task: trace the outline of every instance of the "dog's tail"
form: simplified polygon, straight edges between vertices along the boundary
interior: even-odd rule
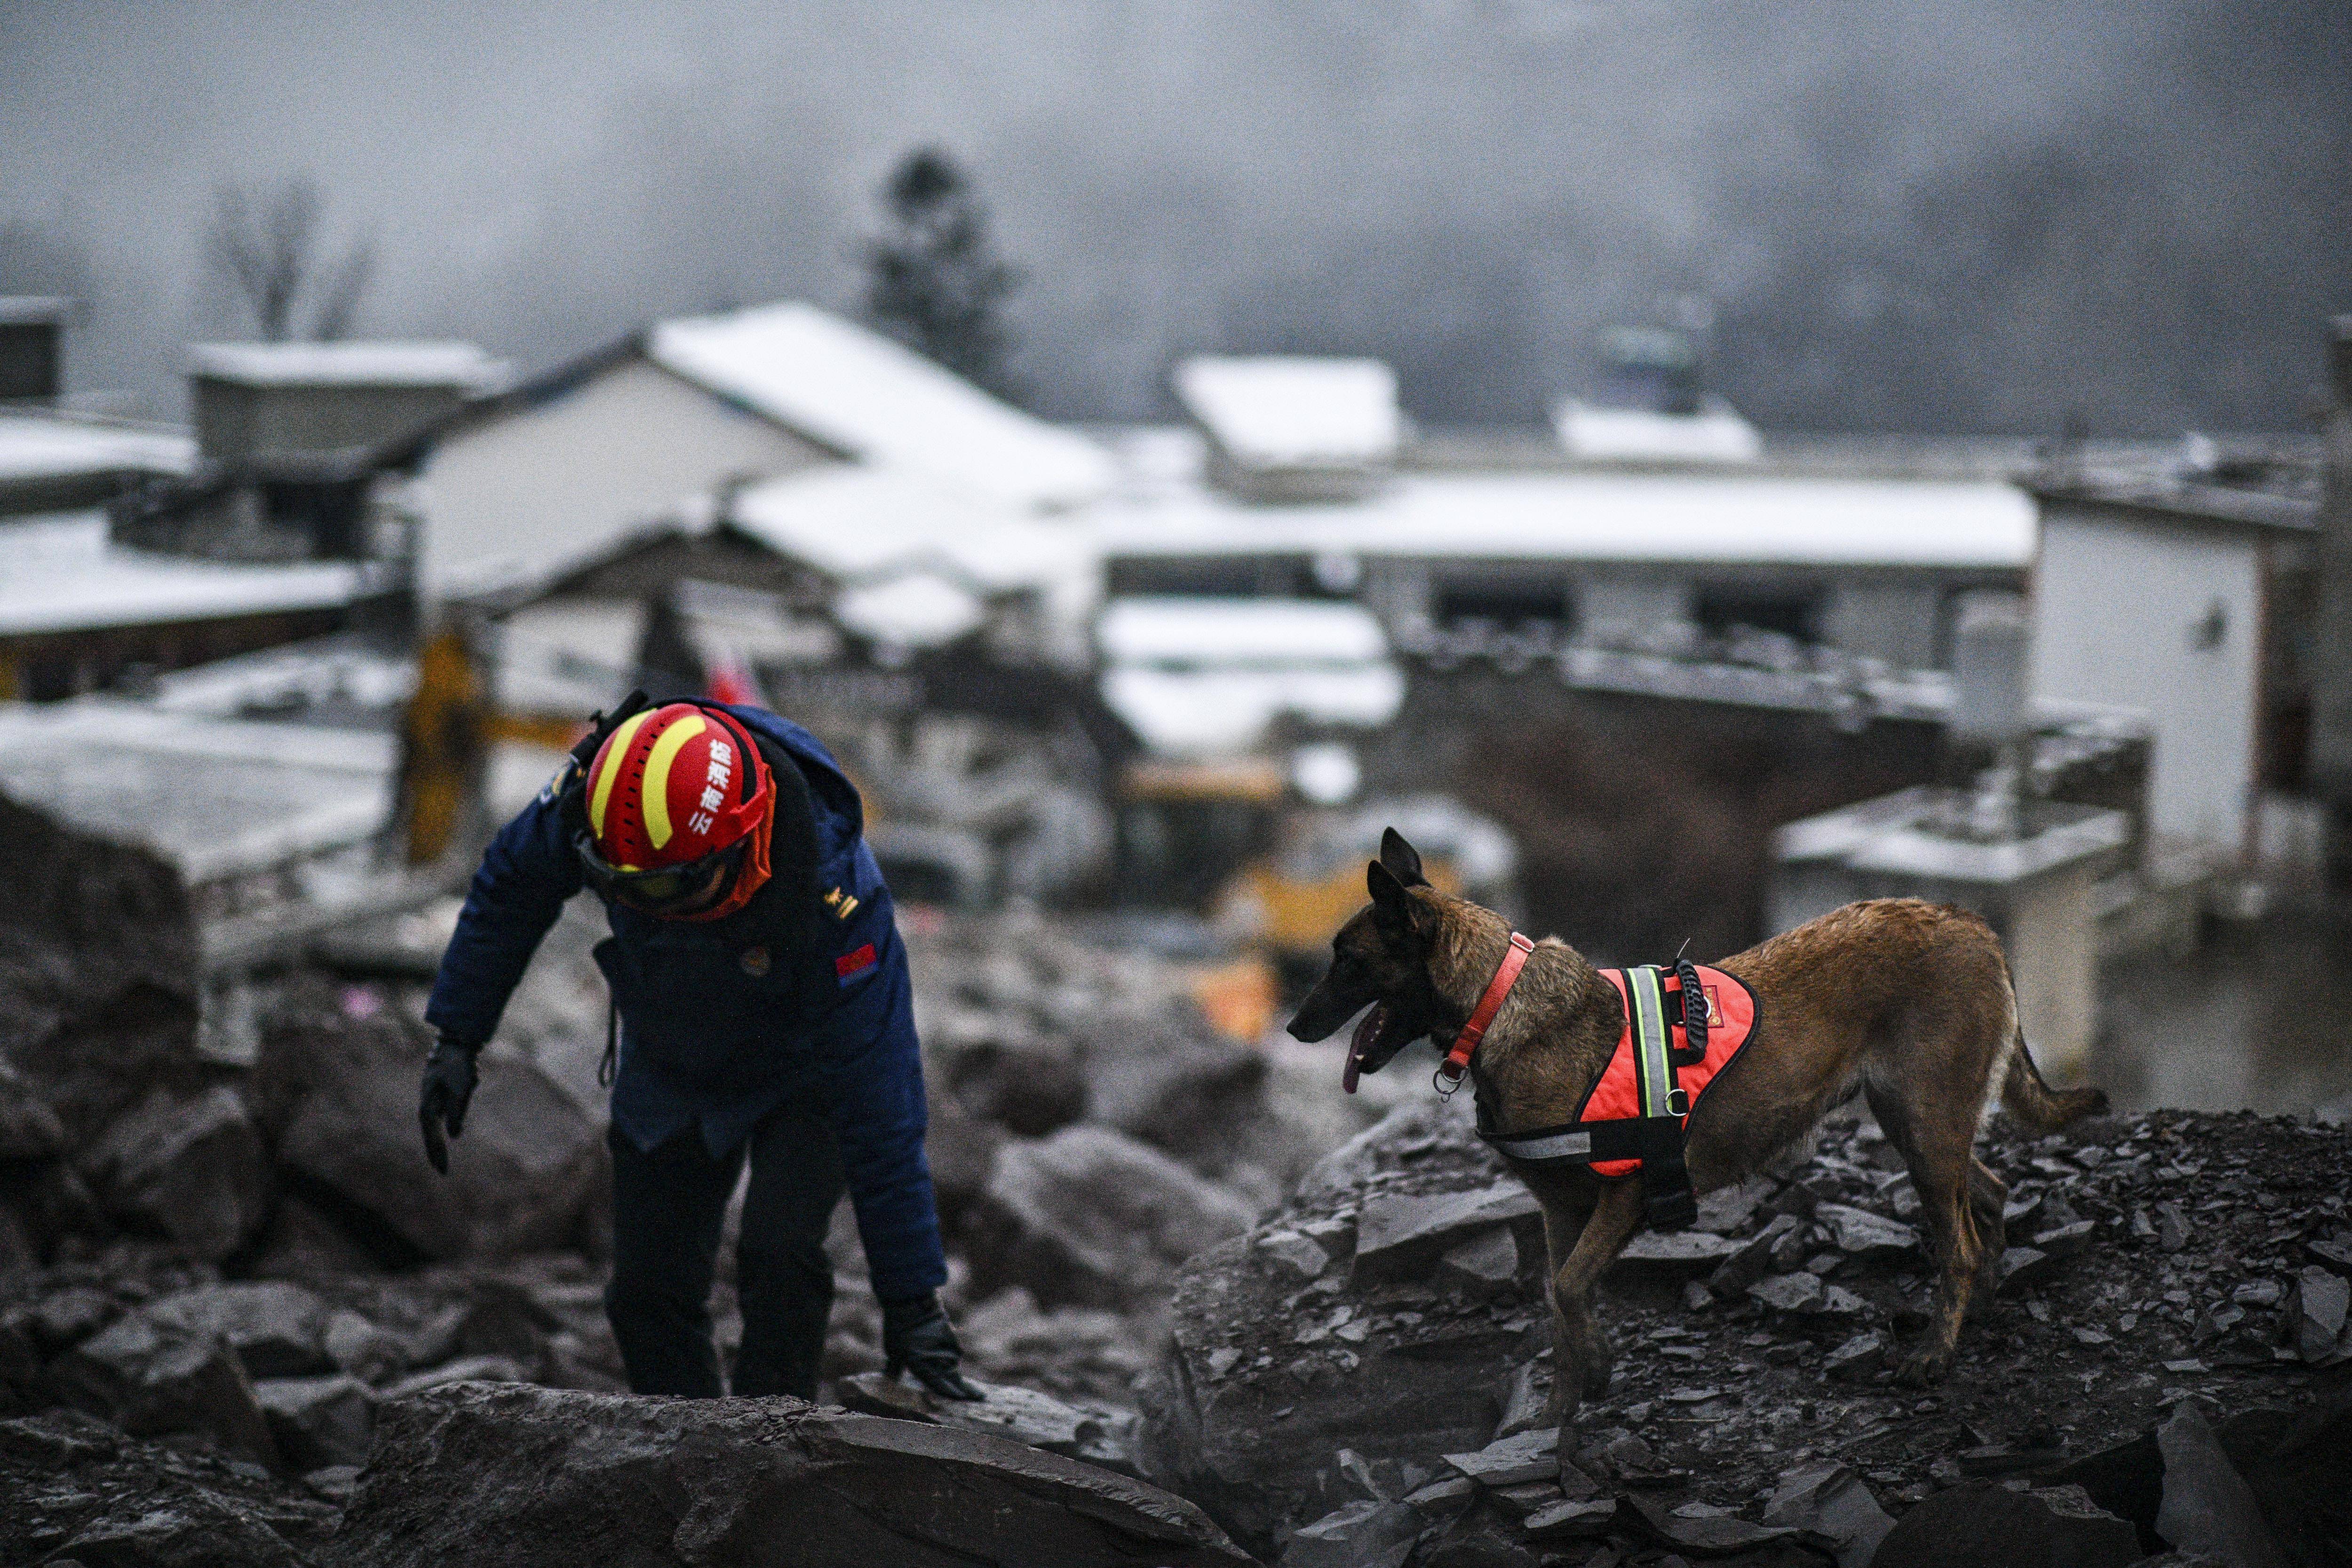
[[[2106,1110],[2110,1102],[2105,1091],[2094,1086],[2054,1091],[2042,1077],[2032,1057],[2021,1029],[2017,1032],[2014,1051],[2011,1054],[2000,1092],[2001,1103],[2011,1115],[2040,1133],[2053,1132],[2082,1118]]]

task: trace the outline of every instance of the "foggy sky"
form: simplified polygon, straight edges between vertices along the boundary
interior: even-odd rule
[[[2352,5],[2324,0],[2238,6],[2200,0],[1988,0],[1968,6],[1816,0],[834,0],[622,8],[398,0],[365,6],[0,0],[0,289],[70,289],[91,305],[69,349],[76,388],[130,388],[152,413],[175,413],[181,343],[249,331],[202,257],[215,190],[310,174],[328,196],[331,232],[372,234],[379,255],[362,331],[469,337],[537,369],[661,315],[790,296],[855,308],[857,238],[875,226],[874,187],[906,149],[937,142],[972,170],[1028,282],[1013,310],[1029,402],[1060,417],[1163,415],[1169,362],[1196,350],[1373,353],[1397,364],[1409,407],[1431,424],[1527,420],[1588,374],[1595,331],[1688,291],[1716,301],[1720,384],[1766,427],[2046,433],[2074,410],[2103,432],[2297,427],[2318,376],[2321,318],[2352,309]]]

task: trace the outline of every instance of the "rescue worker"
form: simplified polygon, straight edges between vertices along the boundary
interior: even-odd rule
[[[594,948],[618,1020],[600,1079],[611,1082],[614,1261],[604,1303],[633,1389],[641,1394],[716,1396],[723,1392],[709,1307],[724,1211],[747,1160],[751,1170],[737,1258],[743,1337],[731,1375],[733,1394],[814,1395],[834,1288],[824,1238],[845,1184],[883,1312],[887,1365],[946,1397],[982,1397],[960,1374],[960,1345],[935,1294],[947,1277],[923,1141],[927,1115],[906,960],[879,870],[863,840],[860,797],[825,749],[801,727],[756,707],[683,700],[649,708],[634,694],[488,847],[443,959],[425,1016],[439,1036],[424,1072],[419,1112],[428,1160],[442,1173],[477,1080],[476,1060],[544,933],[583,885],[603,900],[613,934]]]

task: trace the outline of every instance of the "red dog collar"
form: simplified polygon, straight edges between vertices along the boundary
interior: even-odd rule
[[[1510,936],[1508,948],[1472,1015],[1437,1069],[1433,1083],[1441,1096],[1454,1092],[1467,1070],[1475,1049],[1512,989],[1536,943],[1516,931]]]

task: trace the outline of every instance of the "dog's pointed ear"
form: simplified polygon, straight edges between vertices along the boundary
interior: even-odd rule
[[[1391,826],[1384,829],[1380,852],[1381,864],[1405,887],[1430,885],[1418,853],[1402,836]]]
[[[1405,883],[1379,860],[1368,863],[1367,882],[1376,922],[1384,934],[1399,937],[1408,936],[1419,930],[1431,915],[1428,907],[1412,894]]]

